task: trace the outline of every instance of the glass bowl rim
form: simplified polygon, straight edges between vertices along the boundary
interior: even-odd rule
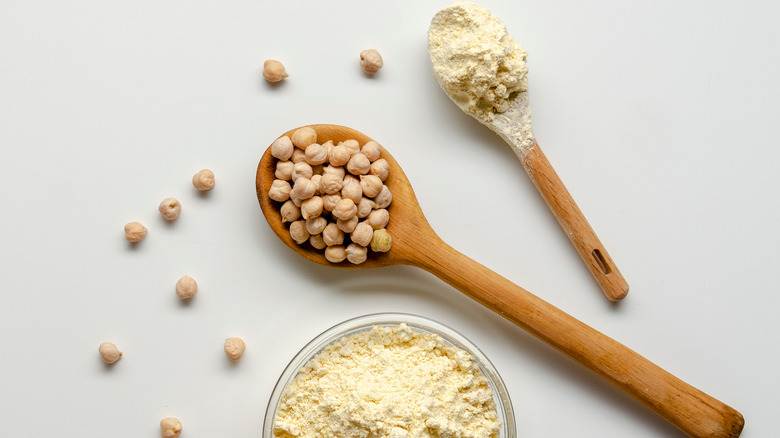
[[[370,330],[374,326],[391,326],[405,323],[413,329],[439,335],[447,343],[462,349],[471,354],[475,359],[486,378],[493,393],[497,413],[501,423],[498,438],[516,438],[515,418],[511,400],[503,380],[495,367],[481,350],[465,336],[449,326],[424,316],[409,313],[389,312],[367,314],[348,319],[334,325],[319,334],[306,344],[288,363],[275,385],[266,408],[262,431],[262,438],[273,438],[273,425],[277,408],[284,390],[297,375],[300,369],[313,357],[329,345],[343,337]]]

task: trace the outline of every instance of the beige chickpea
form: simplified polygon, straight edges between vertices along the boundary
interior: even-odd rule
[[[310,235],[309,242],[311,246],[317,249],[323,249],[327,247],[321,234],[313,234],[315,235]]]
[[[295,201],[295,199],[301,200],[301,202],[312,197],[316,192],[318,188],[317,185],[308,178],[304,177],[299,177],[295,182],[290,193],[290,197]]]
[[[380,145],[376,142],[372,140],[363,145],[361,149],[361,153],[362,153],[368,158],[370,162],[374,162],[380,158],[381,150]]]
[[[185,275],[178,280],[176,284],[175,289],[177,296],[181,299],[189,299],[194,298],[198,291],[198,286],[196,281],[192,277]]]
[[[332,194],[328,194],[321,196],[323,200],[323,208],[325,211],[332,212],[338,202],[342,200],[341,194],[337,193]]]
[[[275,179],[272,183],[271,187],[268,194],[269,198],[279,202],[283,202],[290,198],[290,195],[292,188],[289,182],[279,179]]]
[[[385,209],[376,209],[371,212],[367,217],[365,221],[367,223],[375,230],[385,228],[389,220],[389,212]]]
[[[390,250],[392,245],[392,239],[390,235],[386,229],[382,228],[374,231],[372,239],[370,245],[372,251],[377,252],[386,252]]]
[[[283,161],[289,160],[292,156],[294,149],[291,139],[286,135],[276,139],[271,146],[271,155],[276,158]]]
[[[323,167],[323,168],[322,172],[323,176],[327,174],[335,174],[339,176],[342,180],[346,175],[346,170],[341,166],[334,166],[331,165]]]
[[[351,199],[355,204],[359,203],[363,196],[363,192],[358,179],[350,175],[349,175],[344,178],[341,193],[342,198]]]
[[[304,177],[310,180],[313,175],[313,170],[310,164],[303,162],[298,162],[293,165],[293,170],[291,178],[294,183],[299,177]]]
[[[381,208],[383,209],[389,207],[392,201],[392,194],[387,186],[383,185],[380,191],[373,199],[375,204],[375,208]]]
[[[275,83],[281,81],[287,77],[289,77],[284,66],[280,61],[269,59],[264,62],[263,72],[262,75],[268,82]]]
[[[360,153],[355,153],[350,159],[346,165],[346,170],[355,175],[363,175],[368,173],[370,169],[371,164],[368,158],[364,154]]]
[[[278,161],[276,164],[275,174],[275,178],[287,181],[291,180],[293,171],[294,163],[291,161]]]
[[[296,148],[293,152],[293,154],[290,160],[294,163],[299,163],[304,162],[305,164],[306,159],[304,150]]]
[[[300,208],[304,199],[297,197],[293,195],[293,192],[291,192],[290,200],[291,200],[296,207]]]
[[[114,343],[108,342],[104,342],[99,345],[99,353],[103,361],[107,364],[112,364],[118,361],[122,357],[122,353]]]
[[[336,224],[340,230],[346,233],[352,233],[358,223],[359,219],[355,215],[350,218],[345,220],[343,219],[337,219]]]
[[[361,219],[367,217],[374,208],[374,202],[366,197],[362,197],[357,206],[357,211],[356,216]]]
[[[350,235],[351,241],[360,245],[366,247],[370,244],[373,237],[374,231],[370,224],[369,224],[364,221],[357,224],[353,230]]]
[[[378,176],[374,175],[360,175],[360,185],[362,189],[362,193],[369,198],[373,198],[377,196],[381,191],[384,184]]]
[[[373,75],[377,73],[383,66],[383,60],[381,56],[377,50],[373,49],[363,50],[360,54],[360,64],[365,73]]]
[[[172,417],[164,418],[160,421],[161,438],[176,438],[180,436],[182,429],[182,425],[180,421],[176,418]]]
[[[371,163],[369,170],[369,174],[378,176],[382,181],[386,181],[389,174],[389,163],[383,158],[381,158]]]
[[[305,150],[306,162],[311,165],[317,165],[325,163],[327,161],[328,157],[327,151],[319,143],[313,143],[308,145]]]
[[[313,196],[303,201],[300,208],[303,219],[307,219],[317,217],[321,215],[323,210],[323,199],[319,196]]]
[[[351,218],[356,215],[357,211],[357,207],[355,202],[348,198],[344,198],[338,202],[332,212],[332,214],[335,218],[340,219],[346,220]]]
[[[324,254],[327,260],[333,263],[339,263],[343,261],[347,258],[347,254],[346,249],[343,245],[339,244],[340,245],[335,245],[329,246],[325,248]]]
[[[305,222],[304,220],[298,220],[291,223],[289,231],[291,237],[296,243],[300,245],[307,241],[310,235],[306,229]]]
[[[171,197],[172,198],[166,198],[159,203],[158,209],[161,214],[165,220],[171,221],[176,219],[180,214],[181,210],[181,206],[180,202],[176,199]]]
[[[199,191],[208,191],[214,188],[215,184],[215,177],[213,172],[209,169],[203,169],[194,174],[192,179],[192,183],[195,188]]]
[[[301,217],[301,211],[299,207],[295,205],[292,200],[288,200],[281,206],[280,211],[283,223],[288,222],[293,222],[297,220]]]
[[[320,194],[321,192],[321,188],[320,190],[321,185],[321,181],[322,175],[320,174],[315,173],[310,179],[310,180],[316,187],[315,194]]]
[[[224,350],[227,357],[232,361],[237,361],[241,359],[245,351],[246,347],[244,340],[239,337],[231,337],[227,338],[224,344]]]
[[[144,239],[147,233],[147,229],[139,222],[130,222],[124,226],[125,237],[128,242],[137,243]]]
[[[321,176],[320,183],[320,189],[323,194],[331,194],[338,193],[342,190],[343,186],[343,177],[341,177],[336,173],[326,173]]]
[[[339,143],[339,144],[344,146],[350,151],[350,155],[354,155],[356,153],[360,152],[360,148],[359,143],[357,140],[352,139],[348,139]]]
[[[328,224],[328,220],[321,216],[317,216],[306,219],[305,224],[307,232],[309,232],[310,236],[319,235],[323,232],[325,228]]]
[[[336,223],[329,223],[322,232],[322,236],[323,240],[327,246],[341,245],[343,243],[345,235],[338,227]]]
[[[331,140],[326,141],[328,142],[322,143],[322,144],[323,149],[326,151],[328,158],[330,155],[331,151],[334,146],[333,141]]]
[[[317,133],[313,128],[309,127],[300,128],[293,132],[291,139],[294,146],[303,150],[308,146],[313,143],[317,143]]]
[[[359,245],[353,242],[347,246],[345,251],[347,255],[346,257],[349,262],[355,264],[361,264],[367,260],[367,247]]]
[[[328,158],[330,165],[335,166],[344,166],[349,160],[352,154],[350,150],[342,144],[333,147],[330,152]]]

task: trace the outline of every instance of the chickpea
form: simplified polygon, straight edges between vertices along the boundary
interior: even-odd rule
[[[337,263],[341,262],[347,258],[347,253],[345,247],[339,244],[337,245],[329,246],[325,248],[324,254],[327,260],[333,263]]]
[[[351,173],[355,175],[363,175],[368,173],[370,169],[371,164],[368,158],[364,154],[360,153],[355,153],[349,160],[346,166],[347,170]]]
[[[295,205],[292,200],[288,200],[281,206],[280,211],[282,219],[282,223],[289,222],[293,222],[297,220],[301,217],[301,211],[299,207]]]
[[[180,436],[182,429],[182,424],[177,418],[169,417],[168,418],[164,418],[160,421],[161,435],[162,438],[176,438]]]
[[[360,175],[360,185],[362,189],[362,193],[369,198],[373,198],[377,196],[381,191],[384,185],[380,178],[375,175]]]
[[[343,219],[337,219],[336,224],[340,230],[346,233],[352,233],[358,223],[359,219],[355,215],[350,218],[345,220]]]
[[[284,161],[289,160],[292,156],[294,149],[291,139],[286,135],[276,139],[271,146],[271,152],[272,156],[280,160]]]
[[[275,176],[278,179],[288,181],[292,179],[294,164],[292,161],[278,161],[276,165]]]
[[[322,193],[327,194],[331,194],[338,193],[342,190],[343,186],[343,177],[341,177],[336,173],[332,172],[323,174],[320,181],[320,189]]]
[[[306,229],[312,237],[315,235],[320,235],[324,230],[328,223],[327,219],[321,216],[316,217],[308,218],[305,222]]]
[[[332,148],[328,157],[330,165],[335,166],[344,166],[349,160],[352,154],[348,148],[342,144],[341,144]]]
[[[386,185],[383,185],[379,193],[375,196],[373,200],[376,208],[382,208],[382,209],[386,208],[391,204],[392,200],[392,195],[389,189]]]
[[[320,216],[323,210],[323,199],[319,196],[312,196],[312,197],[303,201],[300,208],[303,219],[308,219]]]
[[[373,237],[374,231],[370,224],[369,224],[364,221],[357,224],[353,231],[351,233],[350,237],[353,242],[359,245],[366,247],[371,243]]]
[[[287,77],[288,75],[285,68],[282,63],[276,60],[269,59],[264,62],[263,76],[268,82],[275,83],[281,81]]]
[[[333,141],[331,140],[329,140],[321,145],[326,152],[328,157],[329,157],[333,147],[334,147]]]
[[[99,349],[99,353],[103,361],[107,364],[112,364],[118,361],[122,357],[122,353],[115,344],[109,342],[105,342],[100,344]]]
[[[227,338],[224,344],[224,350],[229,360],[233,361],[237,361],[242,358],[246,348],[246,345],[242,338],[236,337],[230,337],[232,338]]]
[[[310,179],[310,180],[316,187],[315,194],[320,194],[321,192],[321,180],[322,176],[321,174],[317,174],[315,173]]]
[[[291,178],[294,183],[298,178],[302,176],[309,179],[313,176],[313,170],[310,164],[303,162],[298,162],[293,165],[293,172]]]
[[[335,218],[340,219],[346,220],[356,215],[357,209],[355,202],[348,198],[344,198],[336,204],[335,208],[333,209],[332,214]]]
[[[340,166],[335,166],[329,165],[331,166],[325,166],[322,171],[323,176],[327,174],[333,173],[338,175],[342,179],[346,176],[346,172],[344,168]]]
[[[194,298],[198,291],[198,286],[196,281],[191,277],[187,275],[183,275],[177,282],[175,288],[177,296],[181,299],[189,299]]]
[[[283,202],[290,198],[290,194],[292,189],[290,182],[278,179],[275,179],[272,183],[271,187],[268,194],[269,198],[279,202]]]
[[[192,181],[193,186],[199,191],[208,191],[214,188],[215,184],[215,179],[213,171],[207,169],[203,169],[198,172],[193,176]]]
[[[317,165],[322,164],[326,162],[328,158],[328,154],[326,150],[320,144],[316,143],[311,143],[305,150],[306,162],[311,165]]]
[[[378,176],[382,181],[386,181],[389,174],[389,163],[383,158],[381,158],[371,163],[368,173],[374,175]]]
[[[297,197],[292,195],[292,191],[291,194],[290,199],[296,207],[300,208],[304,199]]]
[[[369,224],[375,230],[385,228],[389,220],[389,212],[385,209],[378,209],[372,211],[367,217],[365,222]]]
[[[338,227],[336,223],[329,223],[322,232],[322,236],[323,240],[328,247],[342,244],[344,240],[344,234]]]
[[[313,128],[309,127],[300,128],[293,132],[291,140],[294,146],[303,150],[308,146],[313,143],[317,143],[317,133]]]
[[[173,198],[165,198],[159,205],[158,209],[161,214],[165,220],[171,221],[176,219],[179,215],[181,211],[181,205],[177,199]]]
[[[305,162],[306,159],[304,150],[296,148],[293,152],[291,159],[293,163]]]
[[[350,156],[355,154],[356,153],[360,152],[360,148],[359,143],[357,140],[351,139],[349,139],[339,143],[341,145],[345,146],[350,152]]]
[[[359,182],[357,179],[350,175],[344,178],[341,193],[342,198],[351,199],[355,204],[359,203],[363,196],[363,192]]]
[[[295,199],[302,201],[312,197],[316,192],[318,188],[316,184],[309,179],[305,177],[299,177],[295,182],[292,189],[290,193],[290,197],[295,201]]]
[[[325,211],[332,212],[338,202],[342,200],[341,194],[337,193],[332,194],[327,194],[322,196],[323,202],[323,208]]]
[[[372,251],[377,252],[386,252],[390,250],[392,245],[392,239],[390,235],[386,230],[387,229],[381,228],[383,229],[374,230],[373,236],[370,244]]]
[[[368,216],[375,206],[374,202],[367,198],[363,197],[357,205],[357,212],[356,214],[358,218],[364,218]]]
[[[311,235],[309,239],[309,243],[315,248],[321,250],[327,247],[321,234],[313,234],[315,235]]]
[[[361,264],[367,260],[367,247],[359,245],[355,243],[350,243],[346,248],[346,257],[348,261],[354,264]]]
[[[372,75],[377,73],[383,66],[383,60],[381,56],[377,50],[373,49],[363,50],[360,54],[360,64],[365,73]]]
[[[128,242],[137,243],[144,239],[147,233],[147,229],[143,225],[138,222],[130,222],[124,226],[125,237]]]
[[[377,142],[373,141],[369,141],[361,148],[361,152],[368,158],[370,162],[374,162],[380,158],[381,151],[381,147]]]
[[[291,223],[289,231],[292,239],[298,244],[302,244],[307,241],[310,235],[306,229],[304,220],[298,220]]]

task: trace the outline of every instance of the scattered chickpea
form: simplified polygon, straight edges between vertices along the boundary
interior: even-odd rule
[[[354,264],[361,264],[367,260],[367,247],[359,245],[355,243],[351,243],[347,246],[345,251],[347,255],[346,257],[348,261]]]
[[[290,193],[291,198],[296,198],[302,201],[312,197],[316,192],[318,188],[316,184],[309,179],[305,177],[299,177],[295,182],[292,189]]]
[[[381,191],[384,185],[382,181],[378,176],[374,175],[360,175],[360,185],[362,189],[363,194],[369,198],[373,198],[377,196]]]
[[[296,148],[293,152],[291,159],[292,162],[295,163],[306,162],[305,151],[301,149]]]
[[[328,223],[327,219],[321,216],[316,216],[318,217],[313,217],[306,220],[305,224],[307,232],[312,236],[321,234],[324,230]]]
[[[332,214],[335,218],[340,219],[346,220],[351,218],[356,215],[357,211],[357,207],[353,200],[348,198],[344,198],[336,204],[335,208],[333,209]]]
[[[293,132],[291,139],[294,146],[303,150],[308,146],[313,143],[317,143],[317,133],[313,128],[309,127],[300,128]]]
[[[382,228],[374,231],[372,239],[370,244],[372,251],[377,252],[386,252],[390,250],[392,245],[392,239],[390,235],[386,230],[387,229]]]
[[[179,215],[181,211],[181,205],[177,199],[173,198],[165,198],[159,205],[158,209],[161,214],[165,220],[171,221],[176,219]]]
[[[357,212],[356,214],[358,218],[364,218],[368,216],[375,206],[374,202],[367,198],[363,197],[357,205]]]
[[[177,296],[181,299],[189,299],[194,298],[198,291],[198,286],[196,281],[191,277],[187,275],[183,275],[177,282],[175,288]]]
[[[312,246],[313,247],[317,249],[321,250],[327,247],[321,234],[315,234],[310,236],[309,241]]]
[[[369,224],[375,230],[385,228],[385,227],[389,221],[389,212],[385,209],[378,209],[372,211],[367,217],[365,222]]]
[[[313,196],[303,201],[300,208],[303,219],[308,219],[320,216],[323,210],[323,199],[319,196]]]
[[[224,350],[229,360],[233,361],[237,361],[242,358],[243,355],[246,348],[246,345],[242,338],[236,337],[231,337],[226,339],[224,346]]]
[[[333,263],[337,263],[341,262],[347,258],[347,253],[345,247],[339,244],[340,245],[335,245],[329,246],[325,248],[324,254],[327,260]]]
[[[363,192],[358,179],[351,175],[349,175],[344,178],[341,193],[342,198],[347,198],[352,200],[355,204],[359,203],[363,196]]]
[[[275,83],[285,79],[288,75],[285,68],[282,63],[276,60],[270,59],[264,62],[263,76],[268,82]]]
[[[329,154],[328,159],[331,166],[344,166],[349,160],[351,156],[351,151],[347,147],[341,144],[332,148]]]
[[[215,184],[215,177],[213,171],[207,169],[203,169],[198,172],[193,176],[192,181],[193,186],[199,191],[208,191],[214,188]]]
[[[387,208],[392,202],[392,194],[387,186],[383,185],[380,191],[373,199],[375,203],[375,207],[383,209]]]
[[[303,162],[298,162],[293,165],[293,170],[291,178],[294,183],[299,177],[304,177],[310,179],[313,175],[313,170],[310,164]]]
[[[320,144],[316,143],[311,143],[305,150],[306,162],[311,165],[316,165],[325,163],[327,161],[328,157],[327,151]]]
[[[344,240],[344,234],[338,227],[336,223],[329,223],[322,232],[322,236],[324,241],[327,246],[333,246],[342,244]]]
[[[284,161],[289,160],[292,156],[294,149],[292,142],[289,137],[285,135],[276,139],[271,146],[271,152],[272,156],[280,160]]]
[[[125,237],[128,242],[137,243],[144,239],[147,233],[147,229],[143,225],[138,222],[130,222],[124,226]]]
[[[164,418],[160,421],[161,437],[164,438],[176,438],[180,436],[182,429],[182,425],[180,421],[176,418],[172,417]]]
[[[364,221],[359,223],[358,223],[350,235],[351,240],[359,245],[363,246],[367,246],[371,243],[373,236],[374,231],[370,224],[369,224]]]
[[[352,233],[357,225],[359,220],[357,216],[353,216],[350,218],[345,220],[343,219],[337,219],[336,223],[339,229],[345,233]]]
[[[289,231],[292,239],[298,244],[302,244],[307,241],[310,235],[306,229],[305,222],[304,220],[298,220],[291,223]]]
[[[294,164],[292,161],[278,161],[276,166],[275,177],[282,180],[288,181],[292,179]]]
[[[351,173],[355,175],[363,175],[368,173],[370,169],[371,164],[368,158],[364,154],[360,153],[356,153],[351,157],[346,166],[347,170]]]
[[[361,153],[363,153],[372,163],[380,158],[381,148],[377,142],[373,141],[368,141],[361,149]]]
[[[369,170],[369,174],[375,175],[379,177],[382,181],[386,181],[389,174],[389,163],[383,158],[381,158],[371,163]]]
[[[323,208],[325,211],[332,212],[336,205],[342,198],[338,192],[333,194],[327,194],[322,196],[323,202]]]
[[[292,188],[289,182],[279,179],[275,179],[272,183],[271,187],[268,194],[269,198],[279,202],[283,202],[289,199],[291,192]]]
[[[301,217],[301,212],[299,207],[295,205],[292,200],[288,200],[281,206],[280,210],[282,218],[282,222],[293,222],[297,220]]]
[[[105,342],[100,344],[99,349],[99,353],[103,361],[108,364],[112,364],[118,361],[122,357],[122,353],[115,344],[109,342]]]
[[[360,64],[363,70],[368,74],[376,74],[383,66],[383,60],[381,56],[377,50],[373,49],[363,50],[360,54]]]

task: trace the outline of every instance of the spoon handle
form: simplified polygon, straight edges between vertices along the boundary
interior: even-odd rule
[[[739,412],[677,378],[632,350],[594,329],[455,250],[431,232],[430,240],[418,243],[415,265],[426,270],[570,357],[639,401],[690,436],[695,437],[739,437],[745,420]]]
[[[628,292],[629,286],[570,194],[540,148],[535,141],[530,147],[515,149],[528,174],[595,279],[607,297],[612,301],[622,300]]]

